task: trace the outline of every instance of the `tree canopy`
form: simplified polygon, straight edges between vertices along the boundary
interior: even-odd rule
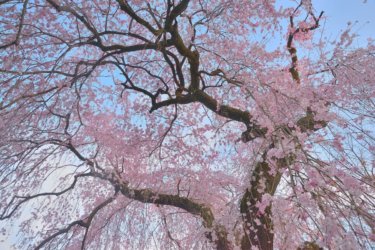
[[[326,37],[323,25],[327,20],[324,12],[315,8],[311,1],[239,0],[128,0],[0,0],[0,229],[5,238],[12,230],[18,230],[17,239],[8,239],[19,249],[311,249],[369,249],[375,245],[375,41],[371,39],[358,45],[352,23],[335,39]]]

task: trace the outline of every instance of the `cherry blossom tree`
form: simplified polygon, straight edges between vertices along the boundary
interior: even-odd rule
[[[352,23],[334,40],[325,37],[323,26],[326,16],[308,1],[285,1],[243,0],[150,0],[91,0],[0,0],[0,220],[2,233],[6,236],[11,228],[17,228],[19,238],[13,242],[18,249],[247,249],[365,249],[375,245],[375,136],[374,132],[375,90],[375,41],[370,39],[362,46],[356,45]]]

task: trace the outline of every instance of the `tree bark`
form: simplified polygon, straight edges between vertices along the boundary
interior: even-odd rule
[[[271,175],[268,163],[264,162],[258,162],[253,172],[250,183],[250,188],[247,189],[241,201],[240,210],[243,215],[244,235],[241,240],[241,249],[246,250],[251,249],[252,246],[256,246],[261,250],[272,250],[273,246],[274,232],[273,234],[272,211],[272,205],[270,204],[265,208],[264,212],[259,210],[257,203],[261,203],[262,195],[267,193],[272,196],[275,192],[281,178],[281,174],[277,172],[275,175]]]

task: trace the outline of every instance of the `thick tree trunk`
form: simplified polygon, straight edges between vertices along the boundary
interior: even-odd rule
[[[272,217],[272,203],[270,203],[265,207],[260,207],[259,205],[262,201],[263,195],[267,194],[273,196],[280,182],[282,174],[277,170],[280,170],[291,164],[294,160],[294,156],[292,154],[281,159],[274,159],[276,165],[277,171],[270,171],[271,169],[269,165],[266,161],[267,152],[265,152],[263,156],[263,161],[257,163],[252,173],[250,183],[250,187],[246,190],[244,195],[241,200],[240,207],[240,211],[243,217],[243,235],[235,245],[240,245],[242,250],[249,250],[256,246],[260,250],[273,250],[274,237]],[[233,242],[228,241],[225,227],[217,226],[214,229],[216,237],[215,240],[212,239],[211,234],[207,235],[211,242],[215,243],[217,250],[231,250]]]
[[[247,206],[246,211],[243,212],[244,216],[244,226],[245,234],[241,241],[241,249],[251,249],[251,246],[256,246],[262,250],[273,250],[273,228],[271,216],[271,206],[267,206],[265,213],[260,214],[257,207],[255,206],[256,200],[249,199],[252,201]],[[247,201],[250,194],[248,191],[246,199]]]
[[[217,238],[216,242],[217,250],[229,250],[233,249],[231,247],[230,241],[229,243],[227,236],[227,233],[224,227],[222,228],[218,227],[216,230]]]
[[[247,189],[241,201],[240,210],[243,215],[244,235],[241,241],[241,249],[248,250],[253,246],[257,247],[261,250],[273,250],[273,241],[274,235],[273,230],[271,204],[266,207],[263,212],[258,210],[257,203],[261,203],[262,195],[267,193],[272,196],[276,190],[281,178],[281,174],[277,172],[274,176],[269,173],[270,168],[268,164],[264,162],[259,162],[254,169],[250,183],[250,188]]]
[[[232,245],[230,241],[229,243],[227,236],[228,234],[225,228],[226,227],[224,227],[220,225],[216,225],[214,228],[215,239],[214,240],[212,236],[212,232],[207,233],[206,236],[209,240],[211,242],[215,245],[217,250],[230,250],[232,249]]]

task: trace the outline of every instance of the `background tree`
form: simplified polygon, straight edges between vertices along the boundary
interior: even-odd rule
[[[127,1],[3,0],[0,4],[0,118],[0,216],[3,234],[13,225],[19,229],[18,248],[125,249],[252,249],[341,248],[350,249],[369,248],[375,244],[374,149],[375,43],[371,40],[361,48],[353,46],[352,24],[334,42],[323,37],[320,26],[325,17],[323,12],[315,10],[310,1],[292,1],[284,7],[274,1],[206,0]]]

